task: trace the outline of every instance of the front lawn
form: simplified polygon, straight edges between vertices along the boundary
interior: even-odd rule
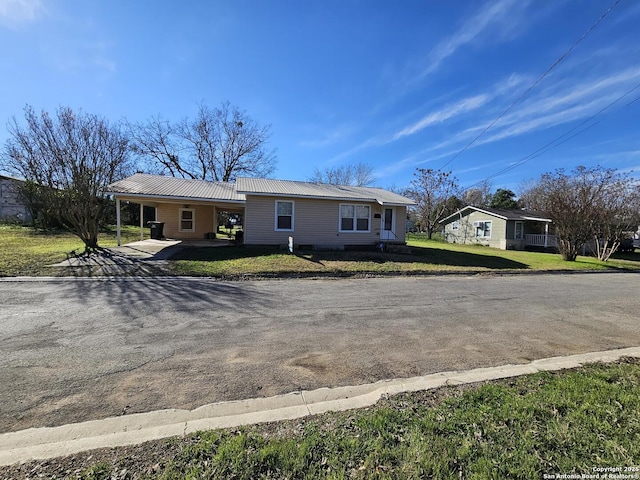
[[[459,258],[465,255],[477,255],[483,258],[484,263],[491,264],[491,258],[499,259],[503,261],[509,261],[526,266],[525,269],[540,270],[569,270],[573,271],[586,270],[635,270],[640,269],[640,251],[633,253],[615,254],[608,262],[603,262],[592,256],[579,256],[575,262],[564,262],[559,254],[497,249],[478,245],[470,245],[452,244],[434,240],[428,240],[421,236],[409,234],[408,239],[408,245],[415,247],[413,253],[430,255],[438,261],[443,262],[449,261],[453,263],[459,262]]]
[[[77,236],[61,230],[48,231],[13,225],[0,225],[0,276],[39,275],[51,275],[55,273],[47,266],[65,260],[70,252],[75,251],[81,253],[84,249],[84,244]],[[115,228],[110,227],[99,235],[99,246],[108,247],[117,245]],[[122,226],[122,243],[140,240],[139,227]],[[148,231],[145,238],[149,238]]]
[[[520,479],[563,478],[606,472],[606,468],[622,468],[632,476],[640,465],[640,367],[637,359],[628,359],[612,365],[595,364],[569,371],[547,372],[475,385],[445,387],[435,390],[403,394],[382,400],[372,407],[344,412],[333,412],[309,418],[238,428],[203,432],[185,437],[155,441],[136,446],[99,450],[69,457],[0,468],[1,478],[77,478],[88,479],[129,478],[196,479],[315,478],[489,479],[516,478]]]
[[[276,248],[238,247],[218,247],[185,249],[172,259],[171,269],[176,274],[222,277],[249,275],[265,276],[291,274],[311,275],[316,274],[421,274],[457,272],[561,271],[600,270],[640,270],[640,253],[630,254],[604,262],[591,257],[578,257],[577,262],[564,262],[558,254],[517,251],[505,251],[487,247],[450,244],[411,237],[408,242],[412,254],[369,251],[297,251],[292,255]]]
[[[297,251],[292,255],[276,248],[236,247],[187,248],[171,261],[168,268],[174,274],[232,278],[245,275],[264,276],[291,275],[357,275],[412,274],[538,271],[623,270],[640,270],[640,252],[616,256],[607,262],[602,262],[592,257],[578,257],[577,262],[564,262],[557,254],[500,250],[487,247],[450,244],[428,240],[418,236],[409,236],[408,244],[412,254],[369,251]],[[83,252],[83,244],[75,235],[60,231],[42,231],[21,226],[0,225],[0,276],[29,275],[53,275],[61,274],[45,266],[61,262],[72,251]],[[116,246],[115,228],[111,227],[100,234],[99,244],[104,247]],[[127,226],[122,228],[122,243],[139,241],[139,227]]]

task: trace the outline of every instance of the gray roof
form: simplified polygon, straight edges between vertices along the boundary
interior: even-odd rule
[[[237,192],[234,183],[220,182],[212,182],[204,180],[178,178],[138,173],[112,184],[107,187],[108,192],[125,196],[138,196],[163,198],[168,197],[183,199],[204,200],[212,200],[230,202],[245,202],[245,196]]]
[[[442,220],[442,223],[447,223],[454,220],[459,217],[461,213],[470,210],[481,212],[506,220],[527,221],[527,220],[531,221],[552,222],[547,213],[527,210],[512,210],[484,207],[466,206]]]
[[[107,186],[107,192],[126,197],[146,197],[233,202],[245,202],[245,195],[258,195],[279,196],[373,202],[383,205],[414,205],[413,201],[400,195],[380,188],[368,187],[341,186],[325,184],[282,180],[251,178],[238,178],[236,183],[220,182],[178,178],[138,173]]]
[[[405,197],[380,188],[370,187],[343,186],[308,182],[254,178],[237,178],[237,191],[249,195],[259,195],[314,198],[357,201],[376,202],[382,205],[415,205],[413,201]]]

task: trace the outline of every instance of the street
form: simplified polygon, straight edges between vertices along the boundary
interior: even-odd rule
[[[217,401],[266,396],[302,389],[365,383],[387,378],[408,377],[436,372],[524,362],[546,357],[640,345],[639,286],[637,274],[598,273],[590,274],[440,276],[326,280],[287,280],[227,282],[195,278],[130,278],[108,279],[74,278],[25,281],[0,279],[0,432],[54,425],[165,408],[191,408]]]

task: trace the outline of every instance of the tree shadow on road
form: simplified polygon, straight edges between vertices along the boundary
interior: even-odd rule
[[[273,305],[273,301],[247,282],[222,282],[205,278],[169,277],[104,277],[100,278],[80,278],[72,282],[62,282],[59,287],[60,295],[89,307],[94,302],[100,300],[107,303],[118,313],[124,316],[137,317],[143,312],[147,315],[166,307],[184,314],[194,314],[205,311],[209,312],[219,310],[248,312]]]

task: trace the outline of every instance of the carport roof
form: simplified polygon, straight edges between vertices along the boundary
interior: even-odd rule
[[[245,195],[238,193],[234,183],[222,182],[212,182],[204,180],[178,178],[138,173],[119,181],[113,183],[106,188],[108,192],[120,196],[146,197],[201,200],[235,202],[245,202]]]

